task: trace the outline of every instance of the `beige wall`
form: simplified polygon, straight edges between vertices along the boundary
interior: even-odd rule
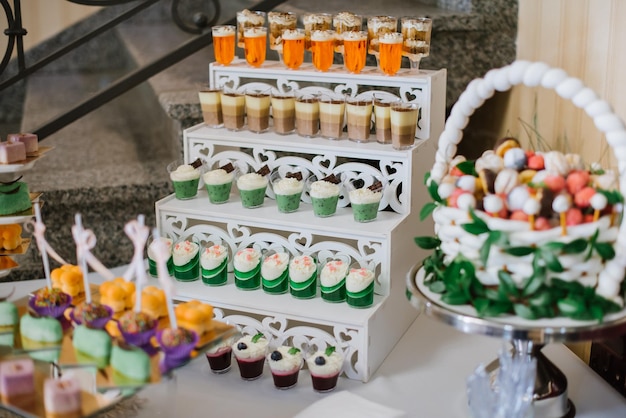
[[[519,0],[518,59],[545,62],[552,66],[562,68],[571,76],[579,78],[602,98],[610,103],[621,118],[626,120],[626,28],[626,1],[620,0]],[[599,161],[606,165],[610,163],[610,150],[603,137],[596,129],[591,119],[582,111],[550,91],[539,88],[521,87],[514,89],[503,129],[508,129],[514,133],[520,131],[518,118],[528,123],[536,116],[540,133],[547,139],[552,139],[554,144],[568,147],[574,152],[582,153],[588,163]]]
[[[28,34],[24,37],[24,46],[25,50],[58,33],[65,28],[82,19],[92,13],[97,11],[100,7],[78,5],[64,0],[21,0],[23,27],[27,30]],[[0,51],[5,52],[7,43],[6,35],[0,36]],[[3,13],[0,17],[0,23],[6,28],[6,19]]]

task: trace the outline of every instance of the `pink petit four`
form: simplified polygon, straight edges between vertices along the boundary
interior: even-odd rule
[[[9,164],[24,160],[26,159],[26,149],[24,143],[18,142],[0,142],[0,163]]]
[[[7,135],[7,142],[19,142],[23,143],[25,147],[25,151],[27,156],[33,156],[37,155],[38,151],[38,137],[36,134],[28,133],[15,133]]]
[[[46,379],[44,383],[44,406],[46,413],[46,418],[81,418],[82,400],[80,386],[79,382],[77,378],[73,378],[51,379]]]
[[[3,402],[20,407],[26,406],[35,401],[34,361],[28,357],[23,359],[8,360],[0,362],[0,394]]]

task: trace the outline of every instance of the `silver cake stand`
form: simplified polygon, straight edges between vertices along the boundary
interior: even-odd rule
[[[482,318],[477,316],[473,307],[448,305],[440,301],[440,296],[432,292],[424,285],[425,273],[419,262],[407,274],[407,288],[410,302],[416,309],[465,333],[485,335],[500,338],[511,343],[514,355],[533,356],[537,362],[537,370],[533,402],[534,416],[538,418],[563,418],[575,416],[575,407],[567,395],[567,379],[560,369],[549,360],[540,350],[549,343],[558,343],[600,340],[616,337],[626,333],[626,310],[607,316],[601,324],[596,321],[578,321],[561,318],[530,321],[515,317]],[[486,367],[488,371],[496,365],[497,361]]]

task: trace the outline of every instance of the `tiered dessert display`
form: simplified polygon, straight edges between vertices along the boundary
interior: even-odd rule
[[[286,69],[281,62],[267,61],[256,69],[239,60],[227,66],[210,64],[211,87],[231,91],[223,100],[254,90],[284,96],[295,91],[315,97],[339,95],[371,104],[376,96],[417,104],[421,116],[416,126],[415,145],[400,149],[376,141],[375,135],[359,142],[348,139],[344,131],[338,139],[306,136],[313,122],[292,133],[280,134],[279,107],[272,106],[273,124],[258,134],[240,125],[238,130],[200,124],[184,131],[184,162],[189,165],[199,159],[206,169],[194,198],[184,199],[171,195],[155,203],[159,233],[170,238],[174,245],[174,275],[178,274],[177,297],[182,300],[196,298],[214,305],[216,318],[243,326],[243,334],[254,335],[261,331],[273,346],[289,345],[308,352],[334,347],[344,360],[343,369],[346,377],[367,381],[418,314],[407,304],[403,278],[411,267],[415,235],[424,235],[430,226],[419,223],[419,210],[427,191],[420,189],[426,168],[432,164],[435,148],[431,138],[439,135],[443,127],[445,107],[445,70],[423,71],[400,70],[396,76],[384,76],[375,68],[366,68],[354,75],[335,64],[326,72],[316,71],[312,64],[303,63],[298,70]],[[222,257],[203,267],[196,276],[185,275],[193,265],[177,266],[177,244],[180,251],[188,250],[185,260],[194,263],[196,250],[202,253],[218,246],[218,254],[229,254],[225,279],[215,279]],[[298,186],[287,190],[266,178],[277,172],[286,185]],[[352,207],[347,185],[354,182],[364,192],[354,194]],[[359,195],[378,196],[378,200],[357,201]],[[232,126],[232,116],[224,112],[224,125]],[[360,135],[369,134],[370,117]],[[317,192],[315,182],[324,183],[324,192]],[[218,168],[225,168],[219,177],[210,172]],[[373,217],[368,203],[377,202]],[[247,118],[257,117],[255,107]],[[222,184],[221,193],[214,186]]]
[[[625,292],[626,236],[622,210],[626,179],[624,170],[626,138],[624,123],[612,111],[610,106],[579,80],[545,64],[518,61],[508,66],[488,72],[485,77],[470,83],[453,108],[440,139],[434,165],[426,181],[433,201],[425,207],[423,214],[427,218],[431,213],[436,225],[435,236],[415,238],[419,246],[435,251],[410,270],[407,280],[412,302],[416,307],[464,332],[496,336],[512,342],[515,356],[527,356],[538,359],[533,408],[535,417],[556,417],[573,416],[576,410],[567,397],[567,378],[540,351],[544,345],[553,342],[574,342],[613,337],[623,333],[626,326]],[[558,95],[586,111],[613,149],[619,171],[604,169],[596,164],[587,165],[579,155],[547,150],[523,150],[517,140],[507,138],[474,162],[456,155],[456,147],[463,137],[462,131],[473,112],[496,91],[505,91],[516,85],[554,89]]]

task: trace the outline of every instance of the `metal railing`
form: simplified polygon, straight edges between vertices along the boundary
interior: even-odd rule
[[[200,11],[191,14],[193,18],[185,20],[179,12],[181,4],[185,0],[172,0],[171,14],[173,20],[181,30],[197,35],[168,53],[116,80],[106,87],[62,114],[57,116],[35,129],[28,130],[38,135],[40,141],[159,73],[185,59],[203,48],[211,45],[213,41],[210,28],[219,20],[221,8],[218,0],[208,0],[214,9],[212,17]],[[4,32],[8,39],[7,49],[0,65],[0,77],[8,66],[15,48],[18,73],[0,83],[0,92],[15,84],[49,64],[60,59],[65,55],[99,35],[116,26],[161,0],[62,0],[83,5],[98,6],[109,6],[136,3],[135,5],[112,19],[95,28],[90,32],[51,53],[33,64],[26,67],[23,46],[23,37],[27,35],[27,31],[22,25],[22,13],[20,0],[14,0],[12,9],[9,0],[0,0],[1,5],[7,17],[8,27]],[[287,0],[264,0],[255,5],[253,9],[268,12]],[[236,17],[233,17],[223,24],[236,24]]]

